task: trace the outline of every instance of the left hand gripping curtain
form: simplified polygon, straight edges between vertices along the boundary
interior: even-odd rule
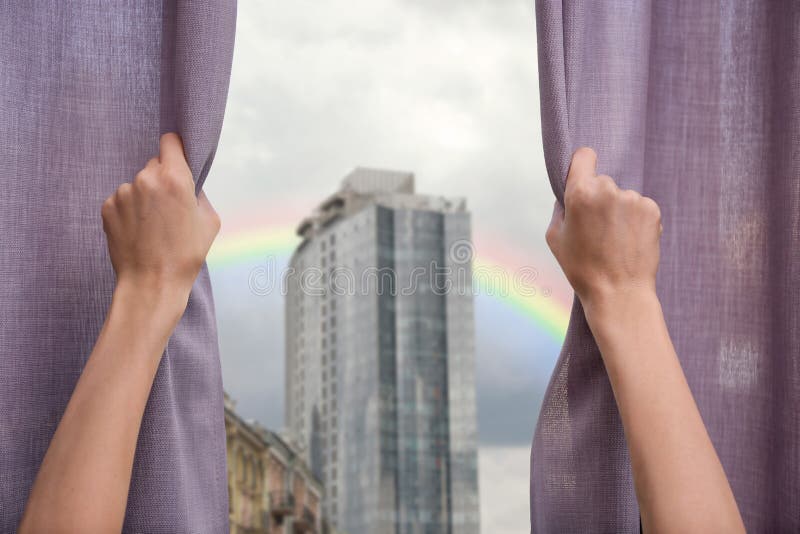
[[[100,217],[101,202],[157,152],[160,133],[176,130],[183,138],[187,157],[199,190],[209,171],[221,129],[230,75],[237,3],[233,0],[145,0],[133,3],[123,0],[75,0],[67,2],[1,3],[0,12],[0,254],[0,532],[14,532],[39,465],[104,320],[114,283]],[[222,384],[212,295],[208,273],[204,268],[195,284],[186,312],[168,344],[147,406],[137,446],[124,532],[215,533],[228,531],[228,506]]]

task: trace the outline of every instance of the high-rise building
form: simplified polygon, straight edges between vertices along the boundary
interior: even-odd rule
[[[343,179],[340,190],[325,200],[297,229],[302,239],[292,257],[286,280],[286,420],[290,431],[303,448],[310,464],[325,484],[324,513],[339,531],[354,534],[478,534],[479,528],[473,322],[471,279],[470,217],[464,201],[414,194],[414,174],[358,168]]]

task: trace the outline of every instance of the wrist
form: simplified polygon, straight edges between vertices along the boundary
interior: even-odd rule
[[[130,312],[141,312],[150,316],[156,321],[170,326],[170,332],[183,314],[186,306],[191,288],[186,288],[179,284],[171,283],[164,278],[153,276],[120,276],[115,287],[112,306],[123,308]]]
[[[624,332],[635,325],[642,318],[655,312],[661,313],[660,303],[654,287],[642,285],[596,291],[586,297],[581,297],[581,301],[588,324],[596,338],[608,337],[618,330]]]

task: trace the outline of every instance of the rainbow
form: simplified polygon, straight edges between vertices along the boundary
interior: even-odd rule
[[[208,256],[208,267],[213,271],[262,260],[270,256],[287,260],[299,242],[299,238],[295,235],[293,226],[272,224],[258,227],[243,227],[222,233],[214,244]],[[571,292],[564,289],[564,283],[550,273],[549,279],[554,282],[549,286],[540,279],[536,285],[549,291],[538,291],[535,295],[511,287],[497,295],[488,294],[502,302],[531,321],[553,341],[558,344],[562,343],[566,332],[571,304]],[[493,272],[504,271],[510,273],[523,263],[516,261],[497,247],[481,246],[481,241],[477,241],[473,266],[474,271]],[[482,282],[478,280],[478,291],[483,289]],[[484,243],[493,243],[488,240]]]
[[[272,227],[244,230],[236,232],[220,234],[214,243],[208,255],[207,262],[210,269],[220,269],[235,265],[245,264],[253,260],[263,260],[266,256],[289,257],[299,242],[292,227]]]

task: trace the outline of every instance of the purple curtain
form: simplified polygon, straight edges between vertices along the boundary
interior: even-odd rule
[[[536,5],[544,150],[552,188],[560,200],[571,152],[582,144],[596,147],[600,172],[612,175],[621,185],[653,197],[662,207],[664,229],[658,287],[667,322],[691,388],[727,474],[749,533],[800,532],[800,111],[800,4],[794,0],[674,0],[666,2],[634,0],[538,0]],[[531,474],[531,528],[532,532],[639,532],[639,517],[624,434],[602,360],[576,300],[565,342],[544,400],[533,443]]]
[[[14,532],[38,468],[104,319],[114,284],[99,213],[102,201],[157,153],[159,134],[173,129],[181,133],[198,188],[209,170],[221,128],[231,64],[235,22],[235,0],[74,0],[0,3],[0,311],[0,532]],[[227,531],[228,514],[222,388],[212,295],[205,268],[197,281],[184,316],[167,346],[146,410],[137,449],[124,531],[129,532],[218,533]]]

